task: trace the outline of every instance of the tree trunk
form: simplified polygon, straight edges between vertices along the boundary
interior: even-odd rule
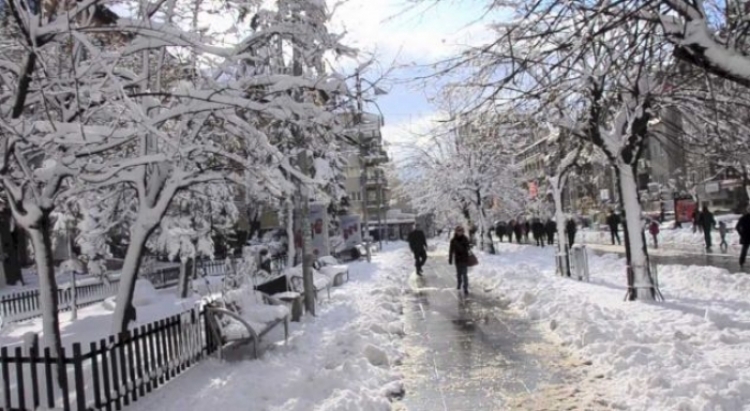
[[[33,245],[36,266],[39,282],[39,299],[42,316],[43,336],[42,341],[45,347],[50,348],[53,357],[58,358],[61,347],[61,339],[58,314],[58,287],[56,282],[52,252],[52,247],[50,235],[51,231],[51,223],[49,213],[43,212],[37,227],[27,229]]]
[[[192,267],[195,265],[195,259],[191,257],[185,261],[181,261],[180,268],[180,273],[178,293],[179,298],[183,299],[187,297],[189,286],[190,277],[193,271]]]
[[[621,198],[624,209],[626,230],[625,237],[626,245],[629,250],[628,266],[632,270],[633,278],[631,300],[655,300],[654,284],[649,272],[646,245],[642,233],[643,229],[641,221],[642,210],[638,197],[637,186],[633,168],[631,165],[618,161],[617,165]]]
[[[569,261],[569,254],[567,238],[565,231],[565,216],[562,207],[562,193],[565,183],[565,177],[555,176],[549,179],[553,190],[553,198],[555,209],[555,216],[558,239],[557,254],[558,256],[562,256],[561,265],[561,275],[566,276],[570,276]]]
[[[25,243],[17,243],[14,234],[11,230],[12,224],[12,213],[7,207],[0,211],[0,271],[0,286],[9,285],[14,285],[22,281],[21,261],[19,261],[20,249],[25,247]]]
[[[287,222],[286,226],[287,236],[287,267],[293,267],[295,264],[295,258],[296,250],[295,241],[294,218],[294,206],[293,201],[287,201]]]
[[[312,267],[313,263],[312,244],[312,233],[309,215],[309,201],[308,190],[310,189],[300,182],[300,198],[301,204],[300,227],[302,231],[302,259],[304,294],[305,305],[306,311],[315,317],[315,298],[314,281]],[[301,151],[299,155],[299,162],[302,172],[306,174],[308,167],[308,157],[306,152]]]
[[[494,245],[492,241],[491,234],[490,230],[487,228],[486,217],[484,209],[480,206],[479,214],[480,236],[482,249],[490,254],[495,254],[495,250]]]
[[[128,326],[131,321],[135,321],[135,309],[132,304],[138,272],[142,261],[142,257],[148,237],[155,228],[155,226],[145,226],[139,222],[135,222],[134,227],[135,227],[130,239],[130,243],[127,250],[123,267],[121,271],[120,283],[116,300],[116,307],[112,325],[114,333],[120,333],[128,330]]]

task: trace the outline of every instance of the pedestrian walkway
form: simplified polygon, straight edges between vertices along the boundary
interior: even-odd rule
[[[457,292],[454,267],[448,265],[446,255],[430,255],[424,270],[424,278],[413,275],[409,280],[411,291],[406,294],[405,308],[406,336],[404,344],[407,356],[402,367],[405,376],[406,394],[403,403],[406,409],[415,411],[452,410],[546,409],[519,407],[516,397],[527,397],[550,384],[560,384],[572,378],[580,382],[581,375],[574,361],[555,346],[543,340],[530,323],[521,319],[501,307],[507,307],[507,302],[471,287],[471,272],[469,276],[470,295],[465,297]],[[575,395],[565,392],[564,397],[575,402]]]

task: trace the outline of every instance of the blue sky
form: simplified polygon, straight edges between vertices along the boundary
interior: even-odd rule
[[[345,29],[347,33],[345,43],[361,50],[365,60],[367,54],[374,54],[382,71],[394,64],[398,68],[391,72],[385,83],[390,91],[388,95],[378,97],[378,104],[385,117],[384,137],[395,146],[413,140],[411,132],[421,133],[427,131],[434,120],[442,116],[428,101],[428,96],[433,95],[435,86],[430,84],[425,85],[406,81],[425,72],[416,67],[440,61],[459,50],[461,45],[483,43],[490,34],[485,27],[486,20],[478,23],[484,12],[483,6],[490,2],[482,0],[441,0],[437,6],[412,8],[403,0],[350,0],[334,12],[334,28],[338,30]],[[373,69],[370,78],[377,78],[380,74],[378,69]]]

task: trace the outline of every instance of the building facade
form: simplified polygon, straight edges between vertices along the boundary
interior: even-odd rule
[[[347,159],[345,187],[347,195],[350,213],[357,214],[361,217],[363,222],[367,219],[370,235],[374,238],[386,237],[386,229],[385,222],[390,200],[390,192],[387,179],[382,165],[389,160],[384,148],[382,132],[383,120],[381,116],[371,113],[363,113],[361,122],[351,121],[352,126],[347,129],[347,135],[351,140],[356,142],[358,146],[353,145]]]

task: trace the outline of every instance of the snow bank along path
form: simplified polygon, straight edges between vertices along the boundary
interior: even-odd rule
[[[502,295],[510,301],[511,305],[548,332],[562,345],[591,361],[602,378],[600,386],[606,387],[611,409],[646,410],[750,410],[750,304],[747,297],[750,293],[750,277],[732,274],[722,269],[707,267],[663,266],[659,270],[661,286],[667,303],[624,302],[625,266],[623,259],[610,255],[590,257],[592,283],[583,283],[555,276],[553,249],[500,244],[498,256],[480,255],[480,265],[470,273],[475,288]]]
[[[131,409],[152,410],[240,410],[347,411],[356,410],[375,411],[392,409],[389,398],[402,392],[401,376],[391,368],[402,360],[401,341],[403,334],[401,298],[401,285],[412,264],[411,257],[403,242],[387,248],[373,258],[373,263],[355,262],[350,265],[351,281],[343,286],[332,291],[332,299],[319,304],[317,318],[305,317],[302,323],[292,323],[289,343],[284,347],[282,334],[270,336],[269,341],[277,340],[257,361],[222,361],[209,359],[150,396],[136,403]]]

